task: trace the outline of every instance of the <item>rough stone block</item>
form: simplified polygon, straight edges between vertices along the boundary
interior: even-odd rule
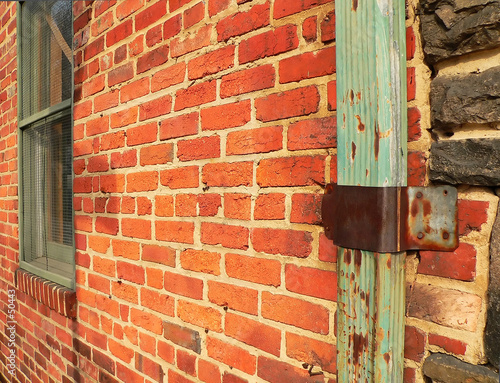
[[[433,354],[426,359],[423,366],[423,371],[425,376],[431,379],[433,383],[461,383],[465,382],[476,383],[498,383],[499,375],[490,369],[484,366],[478,366],[469,364],[459,360],[449,355],[439,354]]]
[[[500,344],[498,340],[500,339],[500,211],[498,211],[496,220],[494,224],[491,236],[490,251],[490,278],[488,290],[489,299],[487,313],[487,322],[485,332],[485,352],[489,360],[493,365],[498,366],[500,362]]]

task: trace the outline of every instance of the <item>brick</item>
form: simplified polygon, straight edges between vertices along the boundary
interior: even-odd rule
[[[203,291],[203,282],[202,280],[178,274],[165,271],[164,282],[164,286],[165,290],[177,294],[195,299],[202,299]]]
[[[407,101],[410,101],[415,99],[416,95],[416,74],[414,66],[409,68],[407,68]]]
[[[100,151],[105,151],[113,149],[122,148],[125,146],[125,132],[123,131],[117,131],[119,132],[115,132],[101,136],[100,147]]]
[[[179,111],[183,109],[204,104],[210,102],[215,101],[216,97],[216,81],[212,80],[191,86],[186,89],[181,89],[176,92],[176,96],[174,108],[175,111]]]
[[[263,356],[259,356],[258,363],[257,375],[266,381],[276,383],[285,383],[289,382],[300,383],[323,383],[325,380],[323,374],[316,376],[310,376],[306,369],[296,367],[281,361],[272,359]]]
[[[88,121],[86,124],[86,133],[87,137],[88,137],[104,133],[108,131],[109,129],[109,116],[103,116],[105,117],[101,117]]]
[[[295,89],[270,95],[266,97],[255,99],[256,116],[259,121],[267,122],[287,118],[308,115],[317,112],[319,107],[319,94],[316,86],[310,86],[308,87]]]
[[[180,259],[181,265],[184,269],[193,271],[207,273],[215,275],[220,275],[220,261],[221,257],[220,254],[201,250],[188,249],[183,251],[180,255]]]
[[[118,4],[116,8],[116,15],[119,20],[123,20],[125,18],[138,10],[142,7],[144,6],[145,0],[121,0]]]
[[[160,180],[161,184],[170,188],[170,189],[191,188],[195,188],[199,186],[199,170],[198,166],[190,166],[188,167],[178,168],[160,171]]]
[[[306,267],[299,267],[288,263],[285,267],[285,277],[286,289],[289,291],[304,295],[320,298],[333,301],[337,301],[337,276],[336,272]]]
[[[248,235],[249,231],[246,227],[206,222],[202,222],[201,227],[201,242],[205,244],[215,245],[219,244],[227,248],[246,250],[248,247]]]
[[[416,370],[415,368],[405,367],[404,370],[403,377],[403,381],[406,383],[415,383],[416,379]]]
[[[261,311],[264,318],[290,325],[321,334],[329,334],[329,312],[325,307],[302,300],[281,295],[275,295],[268,292],[263,292],[262,296]]]
[[[221,197],[219,194],[211,193],[209,194],[201,194],[197,196],[197,200],[199,209],[199,216],[217,216],[219,209],[222,205],[221,201]]]
[[[280,83],[296,82],[307,79],[333,74],[336,70],[335,63],[335,48],[331,47],[317,51],[306,53],[281,60],[279,64],[279,73]]]
[[[207,25],[202,27],[195,32],[191,34],[187,37],[183,39],[178,37],[173,39],[170,44],[171,52],[171,56],[175,58],[197,50],[207,46],[210,44],[210,39],[212,31],[212,25]]]
[[[201,126],[202,130],[218,130],[242,126],[249,122],[251,118],[251,104],[250,100],[246,100],[230,104],[219,105],[209,108],[201,110]]]
[[[231,374],[227,372],[224,372],[224,374],[222,378],[222,383],[248,383],[248,380],[241,378],[235,375]]]
[[[298,360],[298,361],[308,363],[309,365],[318,366],[323,370],[332,373],[336,373],[336,353],[337,355],[335,344],[332,344],[291,333],[286,333],[286,352],[288,357]]]
[[[110,277],[115,277],[115,275],[116,263],[113,261],[109,259],[103,258],[97,256],[93,256],[93,264],[94,270],[98,270],[99,272],[100,273],[106,275]]]
[[[178,309],[177,314],[180,319],[186,322],[205,329],[219,333],[222,332],[222,316],[220,312],[214,308],[202,306],[194,303],[180,300],[178,302]]]
[[[143,35],[139,35],[133,40],[128,44],[128,52],[130,57],[134,57],[139,55],[140,54],[144,51],[144,39]]]
[[[158,335],[163,333],[163,327],[161,319],[155,314],[133,308],[131,308],[130,315],[131,322],[135,325],[151,332]]]
[[[317,40],[317,16],[311,16],[304,20],[303,24],[302,25],[302,36],[305,40],[307,42],[313,42]]]
[[[117,234],[119,230],[119,222],[117,218],[105,217],[96,217],[95,222],[95,228],[96,232],[101,233],[113,235]]]
[[[151,239],[151,221],[142,219],[122,218],[122,232],[123,236],[128,237],[144,239]]]
[[[161,122],[160,131],[160,140],[166,140],[166,139],[182,137],[196,134],[198,131],[199,120],[199,116],[198,112],[193,112],[195,113],[186,114],[164,120]]]
[[[204,360],[200,359],[198,362],[198,377],[202,382],[207,383],[221,383],[221,380],[219,367],[214,364]]]
[[[191,222],[158,221],[157,221],[155,223],[156,239],[165,241],[192,244],[194,243],[194,224]]]
[[[195,160],[212,158],[216,158],[220,157],[220,137],[216,135],[215,136],[196,138],[197,139],[178,141],[177,146],[177,156],[180,161],[190,161]]]
[[[158,172],[153,171],[151,172],[143,172],[133,173],[127,174],[127,192],[150,191],[156,190],[158,187]]]
[[[254,68],[250,68],[223,76],[221,81],[220,90],[221,99],[233,96],[270,88],[274,86],[275,82],[275,68],[271,65],[264,65]]]
[[[149,78],[147,77],[133,82],[127,85],[122,86],[120,90],[120,101],[122,104],[140,97],[147,95],[149,92],[150,87],[149,82]]]
[[[290,222],[296,223],[317,224],[321,224],[322,220],[321,213],[322,195],[318,194],[294,194],[292,197],[292,207],[290,219]]]
[[[148,376],[155,381],[159,382],[163,381],[164,372],[162,366],[148,358],[144,357],[141,353],[136,353],[136,362],[135,367],[137,371],[139,371]],[[156,344],[154,346],[156,349]]]
[[[229,277],[270,286],[280,286],[281,282],[281,265],[280,261],[253,257],[236,254],[226,254],[225,261],[225,266],[226,272]]]
[[[171,112],[172,104],[172,98],[170,95],[168,95],[150,101],[142,103],[139,107],[139,120],[142,121],[152,118],[165,115]]]
[[[173,144],[159,144],[157,145],[152,145],[145,147],[141,148],[140,153],[140,162],[141,166],[152,165],[165,164],[173,161]]]
[[[163,26],[161,25],[156,25],[147,31],[146,36],[146,44],[148,47],[152,47],[162,42],[163,38]]]
[[[141,305],[145,307],[149,308],[157,312],[173,317],[175,313],[175,299],[168,295],[160,293],[157,291],[144,288],[141,288],[140,292],[141,296]]]
[[[287,16],[307,10],[320,5],[325,4],[329,2],[329,0],[304,0],[295,2],[291,2],[287,0],[277,0],[275,1],[273,17],[276,19],[282,18]]]
[[[326,148],[332,148],[337,146],[337,133],[336,118],[325,117],[327,118],[323,118],[310,120],[302,120],[289,126],[287,138],[287,146],[289,150],[300,150]]]
[[[407,178],[408,186],[424,186],[426,178],[426,165],[427,159],[424,153],[415,151],[409,151],[408,153],[407,160],[408,174]]]
[[[164,217],[172,217],[174,214],[174,205],[173,196],[169,195],[156,195],[155,198],[155,213],[157,216]]]
[[[301,258],[305,258],[309,256],[312,250],[312,236],[309,232],[294,230],[276,229],[254,228],[251,233],[251,240],[255,251],[271,254],[279,254],[287,256],[291,256]]]
[[[336,246],[334,245],[332,240],[328,239],[324,233],[320,233],[318,257],[320,261],[335,263],[337,262],[337,252],[338,250]]]
[[[111,87],[118,84],[131,80],[134,76],[134,70],[133,66],[131,62],[126,64],[119,67],[115,68],[108,73],[108,86]]]
[[[109,169],[108,156],[106,155],[98,155],[100,156],[95,156],[90,158],[88,161],[87,167],[87,171],[90,173],[107,171]]]
[[[158,126],[156,122],[152,122],[147,124],[127,129],[126,133],[127,139],[127,145],[132,146],[144,144],[153,142],[157,140],[158,130]]]
[[[473,231],[477,231],[480,232],[483,224],[487,223],[487,213],[489,206],[489,202],[483,201],[464,200],[460,199],[458,202],[458,223],[459,235],[467,235]]]
[[[252,186],[253,180],[253,162],[234,162],[232,163],[210,163],[203,166],[202,173],[202,182],[208,186],[230,187],[241,186]]]
[[[188,216],[193,217],[197,215],[197,196],[194,194],[177,194],[175,200],[175,215],[178,216],[186,217]]]
[[[104,37],[101,37],[91,43],[86,45],[84,49],[84,61],[88,61],[100,53],[104,50]]]
[[[169,11],[172,12],[178,9],[191,1],[192,0],[170,0],[169,3]]]
[[[244,287],[236,286],[229,284],[212,281],[208,281],[208,297],[209,301],[223,307],[253,315],[257,315],[258,311],[258,291]]]
[[[132,303],[137,304],[138,302],[138,291],[136,287],[122,282],[120,280],[116,282],[112,282],[112,295],[116,298],[120,298]]]
[[[406,28],[406,59],[409,60],[413,59],[415,54],[416,48],[416,39],[415,34],[412,26]]]
[[[153,74],[151,82],[151,91],[155,92],[183,82],[185,77],[186,71],[186,64],[183,62],[176,64],[172,65]]]
[[[411,326],[405,326],[405,349],[404,356],[405,358],[413,360],[417,362],[421,362],[424,356],[426,339],[425,338],[425,333],[415,327]]]
[[[211,17],[219,13],[228,8],[231,2],[230,0],[209,0],[208,4],[208,8],[209,16]]]
[[[302,156],[298,157],[276,158],[265,159],[261,160],[257,168],[257,184],[262,187],[279,186],[303,186],[319,184],[324,184],[324,174],[325,158],[321,156],[307,157],[309,156]]]
[[[133,31],[133,23],[132,19],[128,19],[128,20],[118,23],[116,27],[109,31],[106,35],[106,47],[110,47],[115,44],[131,35]]]
[[[101,175],[99,178],[100,186],[100,191],[106,193],[123,193],[125,188],[125,178],[123,174],[109,174],[105,175]]]
[[[473,281],[476,274],[476,251],[473,245],[461,242],[458,248],[451,252],[427,251],[420,251],[420,262],[418,266],[418,273],[422,274],[431,275],[465,281]]]
[[[114,239],[112,242],[113,250],[113,255],[116,257],[122,257],[135,260],[139,260],[139,254],[140,250],[139,243],[130,241],[118,240]]]
[[[123,127],[137,122],[138,111],[138,107],[133,107],[111,114],[111,129]]]
[[[126,367],[119,363],[117,363],[117,372],[116,376],[118,379],[132,383],[142,383],[144,380],[144,378],[134,371]]]
[[[137,74],[142,73],[148,71],[148,70],[159,66],[163,64],[168,61],[169,55],[169,45],[163,45],[159,47],[146,53],[140,57],[137,62]]]
[[[256,357],[245,350],[212,337],[207,337],[207,346],[208,356],[231,367],[242,371],[253,376],[256,370]]]
[[[119,90],[115,90],[96,97],[94,101],[94,111],[96,112],[100,112],[114,107],[118,105],[119,101]]]
[[[122,44],[122,45],[115,49],[114,56],[114,63],[117,64],[118,64],[126,60],[127,58],[127,46],[126,44]]]
[[[278,28],[247,39],[240,42],[239,49],[239,63],[242,64],[258,60],[259,59],[276,55],[298,48],[297,26],[290,24]]]
[[[280,193],[271,193],[267,194],[259,194],[255,202],[254,213],[254,219],[259,220],[269,220],[284,219],[285,215],[285,195]]]
[[[453,339],[443,336],[435,334],[429,334],[428,339],[430,345],[434,345],[439,347],[446,351],[446,352],[451,353],[458,355],[465,355],[466,350],[467,348],[467,344],[459,340]]]
[[[143,267],[127,262],[117,261],[116,268],[117,266],[117,276],[119,279],[123,279],[133,283],[137,283],[143,285],[145,282],[145,271]]]
[[[234,45],[230,45],[195,58],[189,61],[188,66],[188,76],[190,80],[198,79],[216,73],[234,66],[235,47]]]
[[[147,286],[150,287],[157,289],[162,289],[164,283],[163,278],[163,274],[162,270],[161,270],[156,267],[146,267],[146,274]],[[143,295],[141,295],[141,300],[143,299]],[[161,308],[160,310],[155,310],[161,312]]]
[[[134,355],[134,351],[128,347],[124,346],[117,342],[112,339],[108,340],[109,350],[113,355],[126,363],[129,363],[132,359]]]
[[[166,14],[167,10],[167,0],[160,0],[147,8],[143,11],[139,13],[135,16],[135,30],[136,32],[145,28],[151,25],[162,18]]]
[[[224,216],[228,218],[247,220],[251,220],[251,196],[247,194],[235,193],[225,193],[224,196]]]
[[[421,121],[421,115],[420,111],[417,106],[412,108],[408,108],[407,114],[408,118],[408,141],[411,142],[416,141],[420,138],[422,133],[421,130],[420,119]]]
[[[193,355],[186,352],[182,350],[177,350],[177,367],[182,371],[189,375],[194,376],[196,376],[196,356]]]
[[[132,167],[136,166],[137,162],[137,154],[135,149],[133,150],[129,150],[122,152],[116,152],[111,154],[111,158],[110,165],[112,169]]]
[[[164,40],[167,40],[175,36],[181,31],[182,27],[182,14],[178,14],[168,19],[163,25],[163,36]]]
[[[179,346],[186,348],[199,354],[201,353],[201,338],[199,332],[189,328],[185,327],[179,325],[168,321],[163,321],[163,334],[164,338],[170,341]]]
[[[204,18],[205,14],[205,6],[204,2],[200,2],[195,5],[185,11],[184,11],[183,15],[184,19],[184,29],[190,28],[192,26],[196,24]]]
[[[335,40],[335,11],[331,11],[325,16],[321,22],[320,26],[321,34],[321,41],[325,43],[328,42]]]
[[[266,26],[270,24],[270,6],[268,1],[266,3],[253,6],[248,12],[239,12],[223,19],[217,23],[216,30],[217,28],[218,41],[226,41],[232,37],[239,36]]]

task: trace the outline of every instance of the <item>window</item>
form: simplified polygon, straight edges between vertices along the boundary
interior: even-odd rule
[[[74,246],[72,192],[73,173],[72,168],[72,85],[73,81],[72,44],[72,0],[67,0],[20,1],[18,8],[18,53],[19,103],[18,107],[20,147],[20,239],[21,267],[35,274],[70,288],[74,288]]]

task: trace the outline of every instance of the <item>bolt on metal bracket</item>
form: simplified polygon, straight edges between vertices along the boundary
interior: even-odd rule
[[[388,253],[405,251],[413,249],[426,250],[452,251],[458,247],[457,190],[451,186],[411,187],[368,187],[328,184],[322,202],[322,219],[326,236],[338,246],[346,248]]]

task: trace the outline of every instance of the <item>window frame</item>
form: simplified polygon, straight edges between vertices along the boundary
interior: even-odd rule
[[[18,156],[18,187],[19,229],[19,264],[20,268],[53,282],[71,289],[75,290],[75,271],[76,267],[75,258],[76,253],[74,220],[73,197],[71,202],[72,244],[59,246],[68,246],[67,254],[67,268],[71,270],[71,275],[69,276],[63,272],[59,273],[41,268],[35,265],[33,261],[29,262],[25,260],[24,245],[23,237],[25,232],[24,222],[24,201],[25,199],[23,191],[23,138],[24,132],[33,124],[39,121],[61,113],[68,113],[71,123],[70,131],[71,139],[70,139],[73,144],[74,111],[74,61],[72,55],[70,72],[71,78],[67,80],[71,82],[71,97],[25,118],[22,118],[23,88],[23,77],[21,71],[23,60],[22,33],[22,20],[23,4],[26,1],[18,1],[16,5],[17,39],[17,76],[18,82],[17,86],[18,94],[17,112]],[[73,163],[73,155],[71,158],[71,195],[73,196],[73,182],[74,178]],[[72,41],[74,35],[73,22],[71,24],[71,33]]]

